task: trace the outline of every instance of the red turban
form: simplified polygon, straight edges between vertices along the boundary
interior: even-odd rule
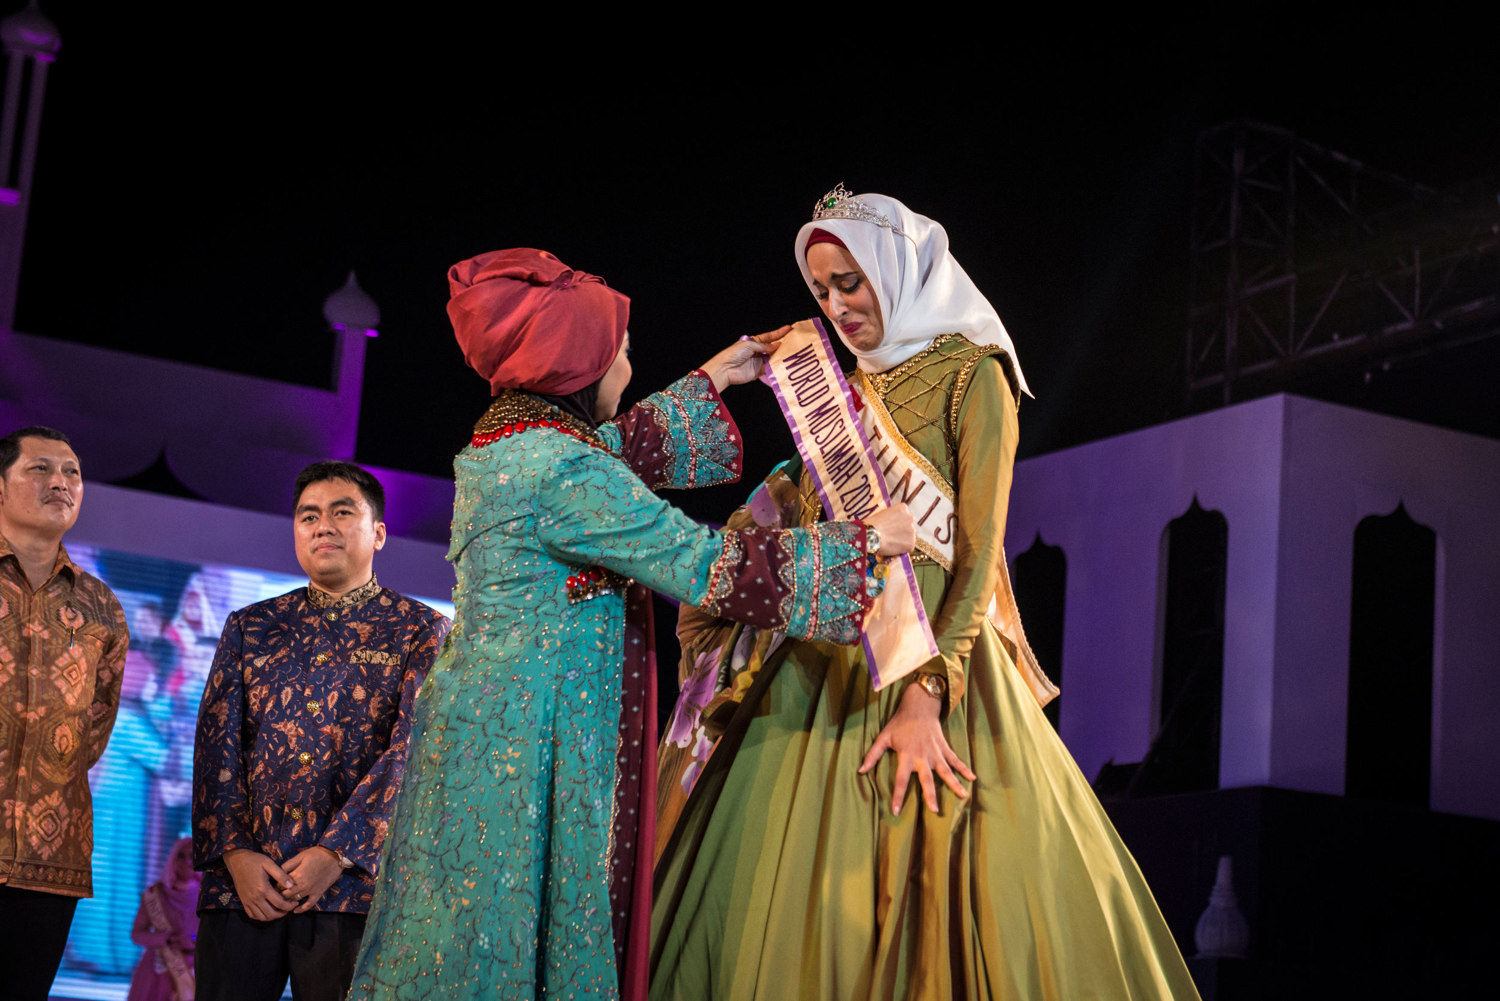
[[[626,332],[629,298],[610,288],[599,277],[569,268],[548,252],[524,247],[481,254],[452,266],[448,274],[451,296],[447,310],[467,363],[491,384],[492,395],[507,387],[547,395],[567,395],[592,385],[604,375],[618,354]]]

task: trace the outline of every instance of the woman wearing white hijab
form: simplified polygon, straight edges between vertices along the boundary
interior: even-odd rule
[[[1040,708],[1056,691],[1041,673],[1019,627],[1002,550],[1020,394],[1028,390],[1000,317],[951,255],[943,227],[886,195],[851,196],[841,185],[822,199],[795,241],[797,264],[835,331],[859,360],[850,384],[864,407],[883,408],[890,442],[951,495],[951,519],[923,533],[912,556],[922,598],[940,654],[912,675],[876,693],[860,649],[792,641],[683,615],[683,693],[663,744],[651,965],[653,999],[1197,998],[1191,979],[1140,872]],[[731,522],[801,524],[823,517],[816,492],[779,470]],[[919,521],[928,502],[906,493]]]

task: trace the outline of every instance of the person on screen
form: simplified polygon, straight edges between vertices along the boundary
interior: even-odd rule
[[[130,940],[144,950],[135,969],[126,1001],[193,1001],[195,994],[194,957],[199,920],[196,911],[200,879],[193,867],[191,838],[182,838],[174,845],[163,868],[161,879],[145,888],[130,934]]]
[[[158,669],[149,652],[153,641],[143,639],[139,615],[128,615],[131,631],[131,647],[126,660],[121,696],[109,746],[89,776],[99,836],[93,850],[94,897],[79,904],[70,933],[65,969],[77,968],[106,976],[127,976],[136,966],[140,951],[129,939],[131,919],[143,886],[149,882],[148,869],[156,860],[148,855],[149,803],[151,785],[161,777],[169,757],[168,739],[151,721]]]
[[[83,490],[79,460],[64,433],[33,425],[0,437],[0,694],[5,718],[0,727],[0,972],[7,1001],[45,1001],[63,955],[78,900],[92,895],[92,801],[86,773],[103,753],[116,717],[129,638],[123,608],[109,587],[74,563],[61,541],[78,519]]]
[[[225,625],[203,694],[195,738],[192,813],[194,865],[202,873],[196,963],[198,1001],[275,1001],[290,979],[295,996],[306,1001],[341,1001],[348,989],[372,896],[379,854],[404,767],[414,698],[449,629],[448,619],[424,604],[379,585],[373,571],[374,555],[386,542],[383,487],[369,472],[346,462],[320,462],[303,469],[294,488],[294,537],[297,556],[310,584],[231,613]]]

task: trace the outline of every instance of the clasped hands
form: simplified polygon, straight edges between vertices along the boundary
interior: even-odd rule
[[[290,913],[304,913],[312,909],[343,872],[338,856],[331,850],[318,845],[299,851],[281,867],[264,854],[247,849],[236,849],[225,852],[223,858],[247,915],[257,921],[271,921]]]

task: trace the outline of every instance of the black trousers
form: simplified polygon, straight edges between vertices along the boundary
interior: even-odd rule
[[[62,958],[78,898],[15,888],[0,883],[0,983],[4,984],[3,996],[8,1001],[46,1001]]]
[[[254,921],[239,910],[202,910],[195,954],[196,1001],[278,1001],[290,977],[294,1001],[342,1001],[349,990],[366,919],[364,914],[319,913],[290,914],[269,922]]]

